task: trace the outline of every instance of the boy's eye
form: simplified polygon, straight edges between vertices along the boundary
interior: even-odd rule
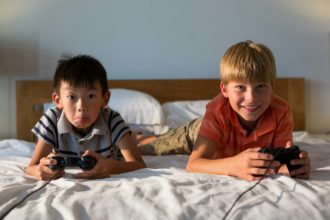
[[[96,97],[96,95],[94,94],[89,94],[88,97],[89,98],[91,99]]]
[[[242,85],[236,85],[235,88],[239,90],[244,90],[246,88]]]
[[[266,84],[261,84],[257,86],[257,89],[264,89],[268,87]]]
[[[73,95],[69,95],[66,97],[70,100],[74,100],[75,98],[75,96]]]

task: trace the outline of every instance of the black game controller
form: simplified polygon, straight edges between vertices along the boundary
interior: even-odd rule
[[[60,170],[65,168],[66,167],[78,167],[82,169],[83,170],[88,170],[92,169],[95,165],[97,161],[94,157],[89,156],[77,157],[66,157],[58,156],[54,156],[51,158],[55,160],[58,162],[54,165],[49,165],[49,168],[53,170]]]
[[[288,148],[281,147],[277,148],[270,148],[264,147],[259,150],[259,152],[265,153],[273,155],[275,161],[276,160],[278,161],[282,164],[286,164],[289,171],[297,169],[301,167],[301,165],[292,165],[291,166],[290,161],[294,159],[299,159],[299,155],[301,152],[298,146],[292,145],[294,146],[292,146]]]

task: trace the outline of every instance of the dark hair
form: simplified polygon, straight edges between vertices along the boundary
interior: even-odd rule
[[[96,59],[89,55],[79,55],[71,57],[65,56],[59,60],[55,73],[53,81],[53,88],[55,92],[59,93],[60,86],[63,81],[74,87],[87,87],[92,88],[96,82],[100,82],[102,90],[103,95],[108,89],[107,78],[107,74],[105,69],[101,63]]]

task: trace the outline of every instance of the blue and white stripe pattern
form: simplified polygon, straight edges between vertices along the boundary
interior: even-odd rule
[[[129,128],[120,115],[120,114],[107,107],[100,111],[100,115],[88,134],[83,137],[73,131],[72,126],[66,118],[63,111],[54,107],[47,110],[36,124],[32,131],[38,138],[53,146],[54,150],[64,156],[79,156],[86,150],[91,150],[101,154],[106,157],[117,159],[122,159],[122,157],[118,146],[118,142],[127,132],[131,132]]]

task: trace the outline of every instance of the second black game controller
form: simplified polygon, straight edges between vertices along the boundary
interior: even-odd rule
[[[270,148],[264,147],[259,150],[259,152],[265,153],[273,155],[274,159],[275,160],[279,161],[282,164],[286,164],[289,171],[297,169],[301,167],[301,165],[291,165],[291,160],[300,158],[299,155],[301,152],[300,148],[297,146],[294,145],[288,148],[281,147],[275,148]]]
[[[94,157],[89,156],[77,157],[66,157],[58,156],[54,156],[51,158],[55,160],[58,162],[54,165],[49,165],[49,168],[53,170],[60,170],[65,168],[66,167],[78,167],[82,169],[83,170],[88,170],[92,169],[95,165],[97,161]]]

